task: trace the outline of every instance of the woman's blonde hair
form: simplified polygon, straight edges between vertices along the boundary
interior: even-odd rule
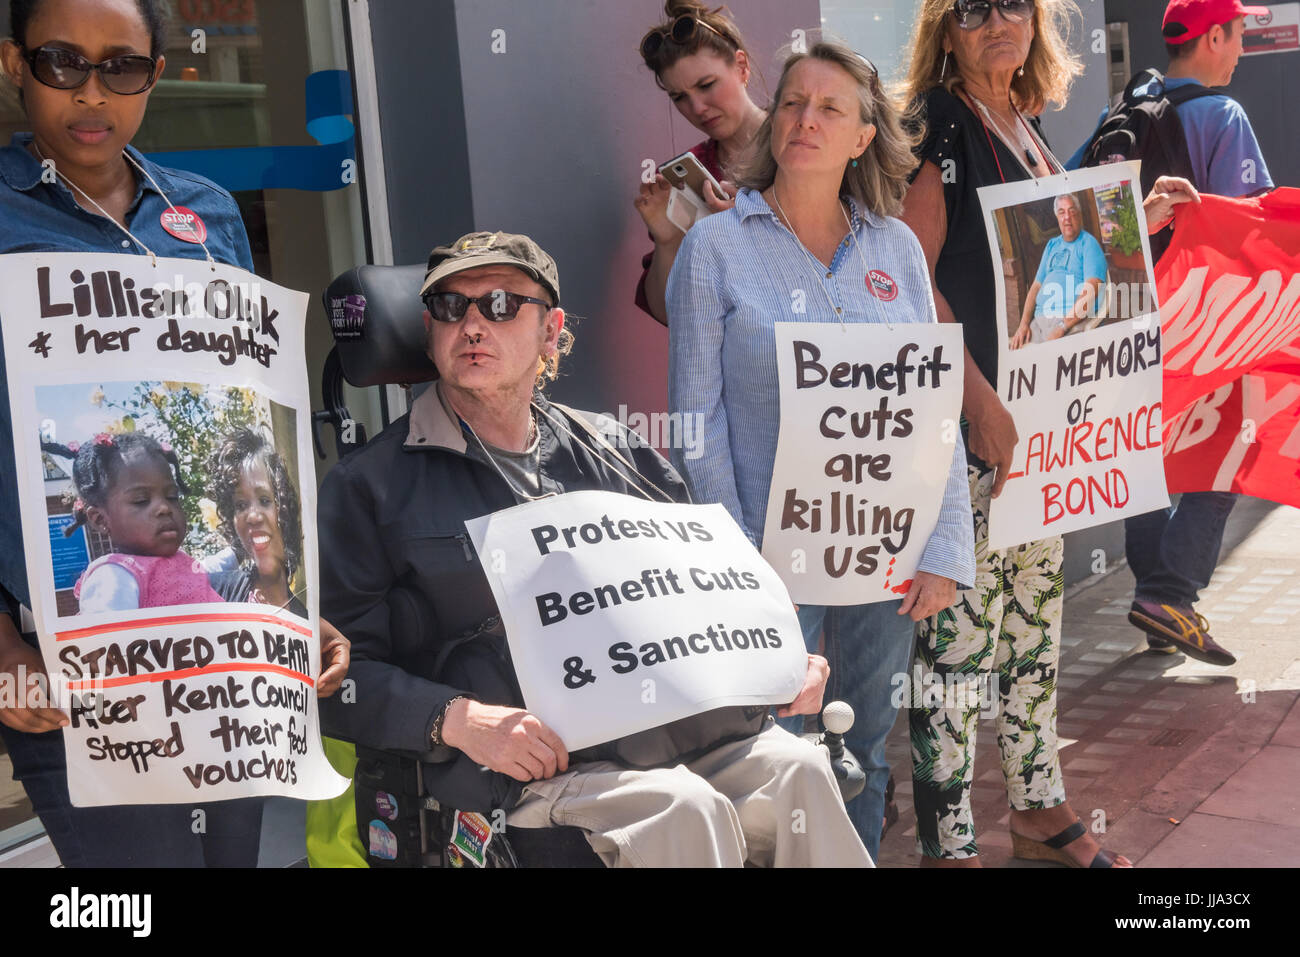
[[[900,213],[909,175],[917,163],[912,151],[920,139],[906,130],[898,106],[884,90],[874,65],[839,41],[823,37],[797,53],[787,46],[787,56],[768,115],[754,138],[751,157],[736,178],[739,185],[760,191],[767,189],[775,180],[777,165],[771,149],[773,119],[782,101],[790,72],[797,63],[811,59],[833,64],[844,70],[857,85],[861,122],[875,125],[876,131],[870,144],[854,165],[847,162],[839,193],[850,196],[862,206],[879,216],[896,216]]]
[[[1011,95],[1014,105],[1023,112],[1033,115],[1042,113],[1050,101],[1059,109],[1065,105],[1073,79],[1084,71],[1078,56],[1071,51],[1067,41],[1071,15],[1082,18],[1074,0],[1035,0],[1033,10],[1034,35],[1022,73],[1012,78]],[[923,0],[911,42],[910,64],[904,84],[907,101],[914,103],[932,88],[941,86],[951,93],[963,83],[955,58],[945,52],[943,43],[947,18],[953,7],[953,0]]]

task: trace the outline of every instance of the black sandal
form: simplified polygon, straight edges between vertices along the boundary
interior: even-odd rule
[[[1063,848],[1088,832],[1081,820],[1076,819],[1074,823],[1053,837],[1040,841],[1028,838],[1011,830],[1013,857],[1025,860],[1041,860],[1059,863],[1069,867],[1078,868],[1084,867],[1074,857],[1065,852]],[[1118,855],[1103,848],[1094,857],[1088,866],[1090,868],[1112,868]]]

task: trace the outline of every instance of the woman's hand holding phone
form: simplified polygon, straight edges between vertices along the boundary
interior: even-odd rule
[[[703,197],[704,201],[709,207],[712,212],[721,212],[734,207],[737,190],[735,184],[724,179],[718,185],[723,189],[720,196],[712,182],[705,181]]]
[[[634,201],[634,206],[642,217],[656,245],[668,245],[680,241],[682,233],[669,219],[667,213],[672,187],[662,174],[657,174],[654,181],[650,183],[642,183],[638,194]]]

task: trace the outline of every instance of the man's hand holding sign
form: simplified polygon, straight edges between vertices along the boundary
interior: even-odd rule
[[[809,662],[791,604],[781,583],[722,507],[650,503],[608,493],[578,492],[496,513],[467,523],[493,587],[529,713],[454,705],[446,719],[456,724],[447,743],[463,740],[513,776],[547,777],[565,762],[565,752],[596,745],[725,706],[791,703],[792,711],[819,705],[826,670]]]

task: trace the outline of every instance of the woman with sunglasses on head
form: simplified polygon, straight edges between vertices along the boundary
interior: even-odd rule
[[[1015,854],[1087,867],[1130,866],[1127,859],[1102,850],[1066,801],[1055,731],[1055,691],[1062,609],[1062,541],[1059,536],[999,551],[988,550],[989,498],[1000,494],[1017,440],[1016,428],[996,392],[999,326],[995,306],[994,268],[977,191],[978,187],[1062,172],[1033,118],[1051,101],[1063,103],[1072,79],[1082,69],[1065,42],[1066,14],[1077,10],[1069,0],[924,0],[915,32],[906,92],[923,112],[926,135],[917,153],[922,161],[906,197],[902,218],[918,236],[934,281],[934,296],[940,320],[962,323],[966,347],[963,416],[970,453],[968,473],[977,559],[976,587],[963,591],[952,605],[918,626],[917,660],[943,682],[995,672],[1001,705],[997,728]],[[910,714],[917,838],[924,866],[979,866],[970,804],[978,708],[911,707]]]
[[[711,11],[697,0],[666,0],[666,21],[650,29],[639,47],[642,58],[681,115],[708,138],[690,150],[725,192],[718,196],[706,180],[704,200],[714,212],[732,207],[734,190],[730,182],[765,114],[748,95],[747,86],[753,71],[749,54],[734,22],[718,8]],[[636,305],[666,325],[664,295],[667,279],[684,233],[667,218],[672,187],[660,173],[652,183],[643,183],[634,202],[650,233],[655,248],[643,258],[643,272],[636,289]]]
[[[812,322],[922,323],[935,321],[925,260],[913,234],[896,219],[913,161],[911,140],[872,65],[840,43],[811,41],[807,51],[787,58],[771,111],[756,136],[752,164],[741,171],[735,208],[699,222],[684,238],[668,283],[671,412],[705,423],[692,458],[675,448],[674,463],[687,480],[695,501],[722,503],[760,548],[776,452],[780,402],[774,328],[780,318]],[[808,649],[814,653],[823,634],[831,672],[829,693],[854,707],[855,720],[845,742],[867,771],[867,789],[846,808],[873,860],[880,844],[888,771],[884,742],[898,712],[890,702],[893,677],[908,670],[914,621],[951,604],[957,585],[973,581],[972,546],[962,447],[957,443],[938,521],[908,592],[899,600],[845,607],[801,606],[797,612]],[[885,273],[895,282],[895,295],[879,298],[872,293],[871,273]],[[802,289],[805,312],[791,315],[794,291]]]
[[[252,270],[251,248],[231,194],[200,176],[155,165],[128,144],[142,123],[149,93],[164,68],[165,10],[164,0],[10,0],[11,36],[0,49],[5,76],[17,87],[31,132],[18,134],[0,153],[0,253],[45,251],[123,253],[215,260]],[[68,715],[40,700],[0,709],[0,729],[14,767],[64,866],[256,866],[263,800],[254,798],[200,805],[153,805],[74,808],[69,802],[61,727],[68,726]],[[0,616],[0,679],[16,682],[18,673],[45,674],[35,635],[21,635],[21,607],[30,605],[12,446],[14,439],[3,356],[0,352],[0,447],[0,516],[0,586],[10,614]],[[189,210],[206,228],[174,231],[166,214],[174,208]]]

